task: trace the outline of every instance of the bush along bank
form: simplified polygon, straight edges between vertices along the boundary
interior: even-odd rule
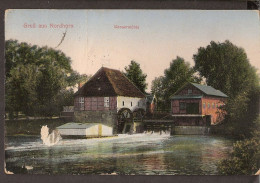
[[[41,127],[45,125],[46,125],[49,127],[50,131],[61,125],[67,123],[65,122],[68,122],[61,118],[58,118],[54,119],[43,119],[25,120],[6,120],[5,123],[5,134],[6,136],[19,135],[40,135]]]

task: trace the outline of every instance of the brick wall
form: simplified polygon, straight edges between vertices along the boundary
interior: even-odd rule
[[[211,124],[214,124],[219,122],[223,120],[222,111],[218,108],[223,105],[224,105],[224,103],[223,99],[215,97],[203,97],[202,100],[202,114],[205,115],[211,115]]]

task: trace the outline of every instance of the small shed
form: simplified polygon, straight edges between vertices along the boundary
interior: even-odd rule
[[[98,123],[66,123],[66,124],[59,126],[57,129],[62,137],[81,137],[100,137],[109,136],[113,136],[113,128],[106,125]]]

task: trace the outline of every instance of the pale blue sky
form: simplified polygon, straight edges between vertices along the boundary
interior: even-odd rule
[[[251,64],[260,69],[260,36],[259,15],[257,11],[212,11],[190,10],[10,10],[6,11],[5,26],[6,39],[15,39],[42,46],[54,47],[58,45],[65,29],[53,29],[49,27],[45,29],[35,28],[23,28],[24,23],[47,24],[73,24],[73,28],[67,29],[67,34],[63,42],[58,48],[71,58],[73,68],[82,74],[93,74],[103,65],[112,68],[123,70],[125,66],[129,64],[132,59],[140,63],[143,70],[148,76],[147,79],[150,88],[151,81],[156,77],[162,75],[164,70],[177,55],[182,57],[192,65],[194,65],[192,57],[197,51],[199,47],[208,45],[211,40],[222,42],[227,39],[239,46],[244,48],[247,53],[250,60]],[[115,29],[113,25],[137,25],[140,29]]]

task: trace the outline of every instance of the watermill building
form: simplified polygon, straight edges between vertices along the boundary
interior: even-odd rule
[[[223,116],[224,114],[222,108],[228,96],[222,92],[210,86],[193,83],[187,83],[182,87],[175,93],[171,97],[171,107],[172,115],[174,119],[175,125],[182,126],[205,126],[213,125],[217,124],[223,120]]]
[[[121,71],[102,67],[93,75],[91,79],[87,82],[75,93],[74,106],[74,121],[80,123],[93,123],[97,124],[104,125],[110,129],[111,135],[121,133],[126,133],[136,129],[132,128],[136,128],[133,124],[133,118],[138,116],[143,115],[146,109],[146,102],[145,95],[124,75]]]

